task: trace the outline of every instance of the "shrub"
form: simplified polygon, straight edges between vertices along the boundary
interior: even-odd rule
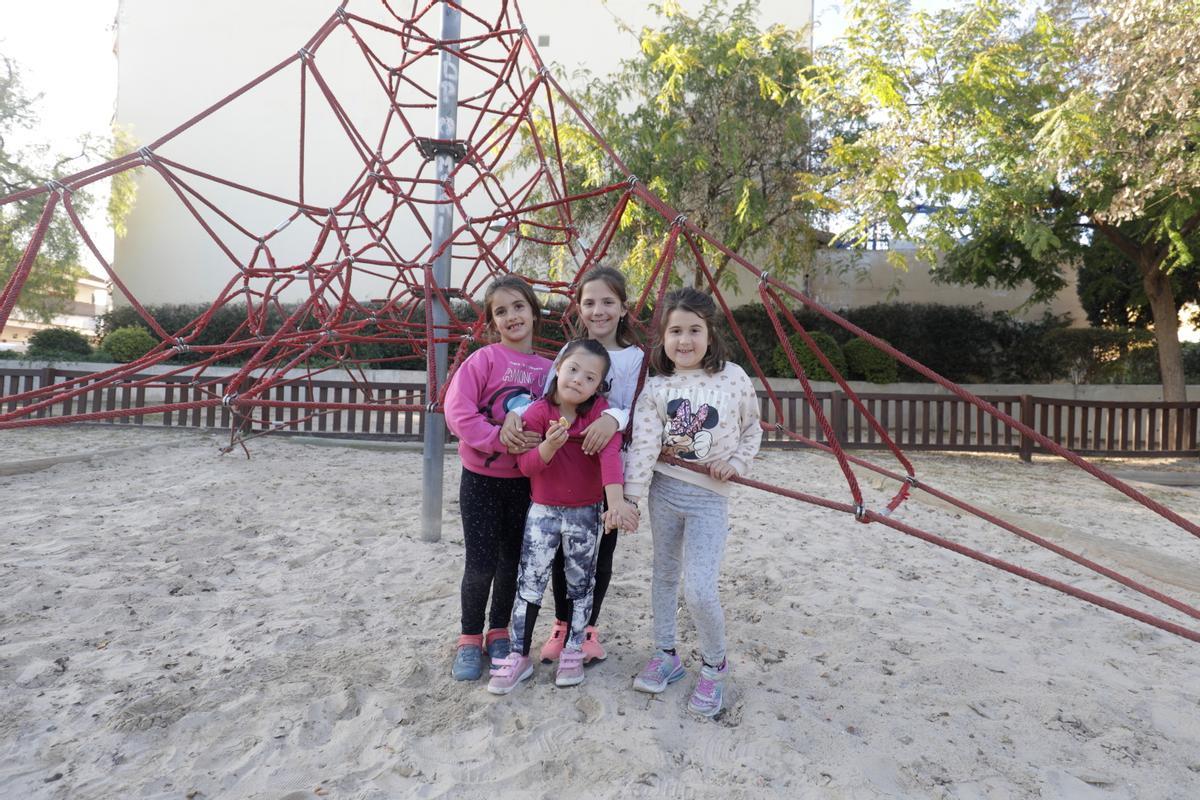
[[[142,357],[156,346],[157,341],[146,329],[139,326],[127,326],[113,330],[104,337],[101,347],[114,361],[121,363],[133,361]]]
[[[77,331],[65,328],[48,328],[36,332],[30,337],[27,350],[29,356],[35,358],[58,358],[69,359],[73,356],[89,356],[92,352],[92,348],[87,337]]]
[[[1126,366],[1123,361],[1134,347],[1148,348],[1153,351],[1151,333],[1144,331],[1124,329],[1080,328],[1069,329],[1065,328],[1048,332],[1043,338],[1043,347],[1057,354],[1063,366],[1062,374],[1075,383],[1125,383]]]
[[[1200,382],[1200,342],[1183,343],[1183,365],[1185,377],[1189,382]]]
[[[899,372],[896,360],[865,340],[856,337],[845,344],[842,349],[846,359],[848,378],[865,380],[879,384],[893,383],[897,381]]]
[[[833,379],[820,362],[815,354],[811,351],[798,332],[788,338],[799,363],[809,380],[818,381],[828,381]],[[846,358],[836,340],[830,335],[822,331],[811,331],[810,335],[816,344],[828,359],[833,367],[844,376],[846,372]],[[783,346],[779,344],[775,349],[771,364],[775,375],[787,377],[795,377]]]

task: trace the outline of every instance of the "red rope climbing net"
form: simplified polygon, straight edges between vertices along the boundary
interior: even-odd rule
[[[1200,632],[1067,584],[903,523],[894,514],[914,490],[927,493],[1196,620],[1199,609],[938,490],[918,478],[914,466],[813,341],[791,310],[796,303],[819,313],[995,419],[1109,485],[1185,532],[1200,537],[1200,526],[1153,500],[767,274],[690,222],[633,175],[539,58],[515,3],[498,0],[492,17],[461,5],[463,33],[451,42],[439,39],[441,0],[400,4],[384,0],[363,10],[345,0],[302,47],[266,72],[135,153],[0,199],[0,204],[43,202],[42,216],[0,296],[0,328],[17,303],[55,215],[64,215],[159,344],[142,358],[105,371],[7,396],[0,408],[0,429],[123,418],[227,406],[234,414],[230,447],[264,431],[297,426],[332,409],[424,413],[438,408],[376,390],[364,372],[365,364],[414,359],[425,365],[427,398],[441,397],[433,362],[435,343],[452,348],[451,375],[481,333],[477,297],[494,277],[514,271],[526,247],[558,252],[568,267],[528,279],[537,290],[562,300],[550,323],[570,325],[573,281],[607,255],[622,218],[634,204],[671,222],[658,259],[630,316],[657,307],[680,263],[690,265],[717,299],[778,420],[785,419],[781,402],[717,288],[707,254],[720,253],[758,279],[758,293],[825,438],[822,443],[777,426],[763,426],[834,456],[845,482],[849,503],[742,478],[739,483],[845,513],[862,523],[877,523],[1199,643]],[[95,245],[72,202],[75,191],[135,168],[162,182],[209,239],[217,262],[228,265],[229,278],[206,311],[176,330],[167,330],[150,314]],[[171,151],[178,138],[266,82],[290,78],[298,88],[299,142],[295,191],[269,190],[191,165]],[[899,464],[896,471],[848,454],[842,449],[788,339],[797,333]],[[322,54],[336,40],[362,59],[384,113],[358,120],[331,87]],[[332,118],[336,137],[354,152],[355,169],[327,206],[308,185],[310,159],[319,158],[327,142],[314,141],[309,122],[318,111]],[[624,179],[599,188],[578,186],[558,144],[560,124],[566,117],[593,137]],[[446,48],[456,54],[464,91],[457,102],[458,132],[453,141],[426,138],[438,94],[422,76]],[[73,411],[72,401],[89,392],[151,390],[182,378],[190,390],[178,400],[106,411]],[[332,370],[349,376],[360,398],[345,403],[281,398],[279,388],[294,388],[293,398],[318,398],[312,382]],[[217,195],[252,199],[275,211],[277,221],[263,230],[240,220]],[[881,509],[869,509],[855,473],[856,466],[895,481],[895,492]],[[203,343],[216,313],[235,308],[240,323],[224,341]],[[603,223],[586,233],[576,221],[581,202],[609,208]],[[453,229],[436,238],[430,220],[439,205],[453,207]],[[433,263],[446,251],[452,254],[451,282],[435,281]],[[456,161],[446,182],[434,175],[434,155],[449,152]],[[308,243],[304,258],[287,258],[285,240]],[[243,362],[231,376],[211,368],[233,358]],[[380,357],[378,348],[406,346],[409,354]],[[447,322],[435,325],[432,307],[445,309]]]

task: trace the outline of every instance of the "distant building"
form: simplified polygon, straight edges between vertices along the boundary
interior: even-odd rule
[[[76,280],[74,297],[64,311],[47,323],[32,319],[18,308],[13,310],[6,325],[0,333],[0,349],[24,350],[30,337],[39,330],[54,327],[75,330],[92,340],[96,339],[98,318],[112,309],[112,294],[107,281],[91,276],[86,276]]]

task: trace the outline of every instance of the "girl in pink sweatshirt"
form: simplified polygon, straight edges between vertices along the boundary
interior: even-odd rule
[[[530,483],[518,467],[517,460],[500,441],[500,427],[508,411],[535,401],[541,394],[552,361],[533,352],[533,339],[541,315],[539,301],[527,282],[512,274],[491,282],[483,298],[486,328],[500,340],[471,354],[457,370],[449,386],[445,402],[446,425],[459,438],[458,451],[463,464],[459,496],[466,560],[461,586],[461,633],[451,675],[458,680],[479,680],[484,646],[493,662],[506,657],[510,649],[508,630],[515,595],[517,567],[530,497]],[[484,626],[489,596],[492,600],[485,643]]]

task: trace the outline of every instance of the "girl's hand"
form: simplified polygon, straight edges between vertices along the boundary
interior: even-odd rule
[[[552,452],[556,451],[568,440],[569,424],[563,424],[561,419],[552,421],[547,429],[544,443],[550,446]]]
[[[622,500],[604,512],[604,529],[607,535],[612,535],[615,528],[629,533],[636,532],[640,522],[640,518],[637,508]]]
[[[737,474],[736,469],[726,461],[722,460],[716,460],[708,464],[708,472],[711,477],[720,481],[726,481]]]
[[[514,411],[510,411],[506,416],[499,435],[500,442],[510,454],[518,455],[528,451],[539,444],[541,438],[534,432],[524,432],[522,417]]]
[[[617,431],[618,424],[616,419],[607,414],[601,414],[599,418],[589,425],[583,433],[582,450],[587,455],[593,455],[601,451],[609,442]]]

